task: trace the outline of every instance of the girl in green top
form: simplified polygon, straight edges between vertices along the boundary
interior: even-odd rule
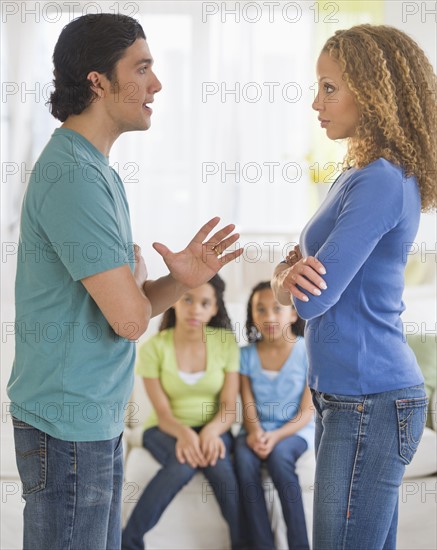
[[[237,482],[230,457],[232,438],[229,430],[235,420],[236,402],[239,389],[239,351],[223,299],[225,284],[217,274],[208,283],[185,293],[179,301],[164,314],[158,334],[146,341],[140,348],[137,370],[143,377],[146,390],[154,410],[146,423],[142,444],[163,466],[145,488],[123,532],[122,550],[139,550],[144,548],[143,537],[158,521],[166,507],[183,486],[185,486],[200,468],[211,485],[229,528],[232,548],[242,548]]]

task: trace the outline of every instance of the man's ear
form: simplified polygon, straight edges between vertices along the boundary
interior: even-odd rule
[[[96,95],[96,97],[100,98],[104,97],[107,83],[105,80],[108,80],[102,74],[96,71],[92,71],[87,75],[87,79],[91,82],[91,88]]]

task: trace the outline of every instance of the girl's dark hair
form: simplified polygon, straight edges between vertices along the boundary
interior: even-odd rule
[[[245,326],[248,342],[253,343],[261,339],[259,332],[253,321],[252,309],[253,297],[258,292],[267,289],[271,290],[271,284],[269,280],[258,284],[252,289],[248,302],[247,309],[247,316]],[[304,336],[305,321],[298,316],[296,322],[290,325],[291,332],[296,336]]]
[[[223,296],[225,288],[225,283],[217,273],[208,283],[214,288],[218,311],[216,315],[208,322],[208,326],[232,330],[232,324],[226,309]],[[159,328],[159,331],[174,327],[176,323],[175,309],[172,307],[164,312]]]
[[[139,22],[127,15],[103,13],[86,15],[75,19],[64,27],[59,37],[53,53],[54,73],[53,83],[55,88],[47,102],[50,106],[50,111],[53,116],[63,122],[72,114],[78,115],[94,100],[95,94],[91,88],[91,81],[86,78],[91,71],[96,71],[105,75],[109,81],[113,81],[116,63],[124,56],[125,50],[139,38],[146,39],[145,34]]]

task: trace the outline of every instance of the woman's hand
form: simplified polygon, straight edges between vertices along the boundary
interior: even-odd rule
[[[208,464],[201,449],[199,436],[195,431],[188,427],[185,428],[177,438],[175,451],[177,459],[181,464],[188,463],[192,468],[200,467],[204,467]]]
[[[281,291],[288,291],[292,296],[308,303],[309,298],[298,288],[297,285],[314,295],[319,296],[322,294],[320,289],[324,290],[327,288],[326,284],[320,274],[326,274],[326,271],[321,262],[314,257],[310,256],[309,257],[297,259],[293,265],[287,269],[285,269],[275,275],[276,279],[276,283]]]
[[[237,241],[239,234],[231,234],[235,227],[232,223],[218,231],[206,241],[208,234],[219,224],[220,218],[216,217],[211,220],[202,227],[184,250],[176,253],[172,252],[162,243],[153,243],[153,247],[163,258],[172,276],[175,280],[189,288],[195,288],[209,281],[222,267],[242,254],[244,249],[240,248],[227,254],[223,254],[227,248]]]
[[[218,458],[224,459],[226,455],[226,448],[224,443],[219,434],[217,434],[207,423],[199,433],[200,447],[203,454],[208,465],[215,466],[217,462]]]
[[[291,268],[298,261],[303,258],[299,245],[295,245],[292,251],[290,251],[287,255],[285,259],[285,261]]]

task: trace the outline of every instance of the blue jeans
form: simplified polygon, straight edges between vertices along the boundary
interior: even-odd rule
[[[299,481],[296,472],[296,463],[298,459],[307,449],[307,442],[299,436],[293,435],[281,440],[274,448],[265,461],[261,460],[248,446],[246,442],[246,434],[240,434],[237,439],[235,447],[235,460],[245,514],[246,530],[252,541],[252,547],[258,550],[275,549],[274,538],[269,520],[261,474],[261,466],[264,461],[280,499],[284,518],[287,528],[287,537],[289,549],[309,549],[305,518]]]
[[[122,436],[107,441],[87,442],[73,442],[57,439],[13,417],[15,445],[17,465],[23,488],[23,497],[25,501],[24,516],[24,549],[45,550],[119,550],[121,542],[121,497],[123,474]]]
[[[230,456],[232,449],[233,438],[229,432],[221,435],[226,447],[226,455],[224,459],[218,459],[216,465],[203,468],[193,468],[186,463],[182,464],[177,460],[175,452],[176,439],[164,433],[156,426],[145,431],[143,435],[143,445],[163,467],[157,473],[146,487],[134,509],[123,532],[122,539],[122,550],[144,550],[143,536],[156,525],[165,509],[179,491],[190,481],[197,471],[201,470],[209,482],[220,507],[223,516],[229,526],[232,548],[236,549],[242,547],[243,543],[241,539],[241,524],[238,486]]]
[[[316,414],[316,476],[315,480],[313,550],[394,550],[396,546],[396,537],[398,510],[398,494],[406,464],[412,460],[422,435],[426,420],[427,400],[423,385],[375,394],[354,396],[330,395],[312,390]]]

